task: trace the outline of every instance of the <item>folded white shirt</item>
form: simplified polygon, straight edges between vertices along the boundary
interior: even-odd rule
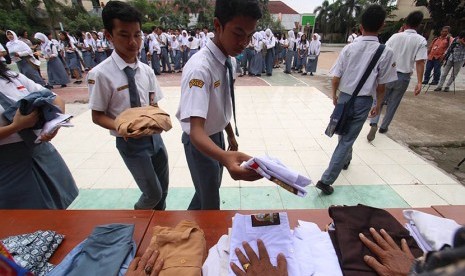
[[[229,269],[229,244],[230,244],[228,235],[222,235],[219,240],[218,243],[211,248],[209,250],[208,256],[204,263],[202,267],[202,276],[227,276]]]
[[[305,196],[308,192],[303,188],[307,186],[312,182],[310,179],[287,167],[283,164],[277,159],[272,157],[266,156],[259,157],[254,157],[247,161],[242,163],[240,166],[255,170],[259,174],[269,180],[274,182],[283,188],[301,197]]]
[[[229,261],[234,263],[240,267],[242,266],[235,252],[235,248],[240,248],[245,255],[245,251],[242,245],[242,242],[248,242],[258,256],[257,239],[261,239],[264,243],[267,249],[268,254],[270,258],[270,262],[275,266],[277,266],[277,257],[280,252],[286,257],[289,276],[300,276],[300,268],[295,255],[295,251],[287,215],[285,212],[279,212],[279,225],[258,226],[252,226],[252,219],[251,215],[246,215],[236,214],[234,217],[232,230],[230,238],[230,256]],[[229,275],[234,276],[235,275],[231,268],[229,268]]]
[[[67,114],[56,113],[57,117],[52,120],[48,121],[44,124],[40,133],[35,141],[36,144],[41,143],[41,139],[46,135],[49,135],[56,131],[58,128],[63,127],[70,127],[74,126],[69,121],[74,116]]]
[[[341,276],[343,275],[339,265],[338,258],[330,238],[328,232],[322,232],[315,223],[298,220],[299,226],[294,229],[294,236],[293,236],[297,259],[300,266],[302,276],[307,276],[311,275],[316,276]]]
[[[429,244],[433,250],[440,250],[445,244],[453,246],[453,238],[455,233],[461,226],[453,220],[436,216],[422,212],[414,210],[404,210],[403,213],[404,217],[409,221],[413,222],[418,230],[419,234]]]

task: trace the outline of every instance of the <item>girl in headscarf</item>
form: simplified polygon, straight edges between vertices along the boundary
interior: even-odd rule
[[[296,38],[297,48],[295,52],[294,50],[294,58],[293,69],[296,70],[300,70],[297,68],[300,68],[301,64],[300,65],[300,60],[298,55],[298,51],[297,51],[301,38],[302,34],[303,34],[302,32],[298,32]]]
[[[60,40],[61,47],[63,50],[66,62],[71,73],[73,78],[77,80],[73,83],[75,84],[81,84],[82,82],[82,78],[80,62],[73,39],[69,36],[67,32],[63,31],[61,31],[59,36]]]
[[[36,33],[34,38],[40,41],[41,45],[41,54],[47,61],[47,69],[48,81],[51,86],[56,85],[61,85],[62,88],[67,86],[70,81],[68,76],[66,70],[61,61],[58,57],[59,53],[56,45],[55,45],[49,40],[45,34],[41,33]]]
[[[83,59],[87,69],[90,70],[95,66],[95,63],[93,59],[93,44],[95,43],[90,32],[86,32],[85,35],[81,48]]]
[[[98,64],[107,58],[106,49],[107,47],[105,43],[100,36],[100,34],[94,31],[93,33],[92,31],[92,36],[95,42],[95,63]]]
[[[189,43],[188,38],[188,34],[186,30],[182,30],[181,35],[181,43],[182,61],[182,68],[187,63],[189,56],[189,49],[188,45]]]
[[[6,45],[10,54],[12,61],[16,62],[20,73],[24,74],[26,77],[43,86],[47,86],[37,70],[37,67],[40,66],[40,62],[33,57],[33,53],[30,47],[25,43],[19,40],[15,32],[7,29],[6,35],[9,40]]]
[[[313,73],[316,72],[317,65],[318,61],[318,57],[320,53],[321,43],[319,40],[319,38],[318,34],[314,33],[312,37],[312,41],[310,43],[308,50],[308,60],[306,69],[306,73],[303,74],[305,75],[310,72],[310,76],[313,76]]]
[[[272,76],[272,72],[274,65],[275,48],[276,42],[274,35],[270,29],[266,29],[265,34],[266,35],[265,40],[267,51],[265,58],[266,66],[266,72],[267,76]]]
[[[181,57],[180,44],[178,40],[175,35],[172,35],[171,41],[170,45],[174,60],[174,71],[175,73],[179,73],[181,70]]]
[[[305,69],[306,65],[307,55],[308,54],[309,42],[305,34],[302,34],[300,41],[298,44],[298,56],[299,60],[298,64],[298,68],[295,69],[298,70],[298,73],[303,73],[303,71],[301,70]]]
[[[262,36],[259,32],[255,32],[252,38],[254,45],[255,54],[251,61],[250,69],[249,73],[254,76],[261,76],[261,73],[263,69],[263,58],[262,51],[264,43],[262,40]]]
[[[286,44],[284,44],[284,48],[288,49],[287,50],[285,58],[285,69],[284,73],[291,74],[291,69],[294,56],[297,49],[297,43],[295,38],[295,34],[293,30],[289,30],[288,33],[288,38]]]
[[[58,152],[49,141],[54,138],[57,132],[42,138],[42,143],[34,144],[35,136],[40,133],[40,129],[32,129],[40,117],[38,112],[34,111],[28,115],[22,115],[20,111],[15,114],[12,122],[7,121],[3,115],[6,109],[10,107],[31,93],[44,90],[44,88],[22,74],[11,71],[4,64],[0,63],[0,159],[0,209],[66,209],[78,195],[78,189],[66,164]],[[57,106],[64,112],[65,104],[57,95],[53,100],[53,104]]]
[[[204,32],[200,32],[200,48],[202,48],[206,46],[207,42],[207,38]]]

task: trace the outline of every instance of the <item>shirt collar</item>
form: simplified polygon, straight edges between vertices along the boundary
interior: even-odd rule
[[[120,70],[124,70],[125,66],[126,67],[130,65],[124,61],[117,53],[116,50],[113,50],[111,57],[117,66]],[[134,68],[133,68],[134,70],[138,68],[139,66],[139,61],[136,57],[136,62]]]
[[[206,45],[206,46],[217,60],[222,64],[224,65],[227,57],[223,54],[223,53],[212,40],[209,40]]]
[[[357,37],[357,40],[360,41],[374,41],[379,42],[379,40],[377,36],[361,36]]]
[[[407,29],[403,31],[407,33],[412,33],[416,34],[418,32],[416,30],[412,29]]]

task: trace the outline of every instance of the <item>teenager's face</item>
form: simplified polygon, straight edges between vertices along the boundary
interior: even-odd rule
[[[214,23],[216,32],[215,39],[216,44],[222,49],[223,53],[231,56],[235,56],[241,53],[245,48],[249,42],[254,32],[255,32],[257,20],[250,17],[242,16],[235,16],[232,20],[227,22],[223,27],[217,18],[214,19]]]
[[[441,37],[445,37],[449,34],[449,30],[446,28],[444,28],[442,29],[440,35],[441,33]]]
[[[124,60],[128,63],[133,63],[135,62],[142,42],[141,29],[139,22],[124,22],[118,19],[113,19],[113,29],[111,34],[106,31],[105,34],[107,39],[113,43],[115,50],[123,60]]]
[[[98,38],[97,34],[93,33],[91,34],[93,39],[95,40],[99,39]]]
[[[64,34],[62,33],[60,33],[59,36],[60,40],[64,41],[66,38]]]
[[[6,35],[9,40],[12,41],[14,38],[13,34],[11,32],[7,32]]]

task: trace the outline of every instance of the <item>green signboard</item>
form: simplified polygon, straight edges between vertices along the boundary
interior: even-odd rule
[[[314,15],[302,15],[302,26],[306,26],[307,24],[307,22],[310,26],[314,26],[315,22],[315,20],[316,16]]]

